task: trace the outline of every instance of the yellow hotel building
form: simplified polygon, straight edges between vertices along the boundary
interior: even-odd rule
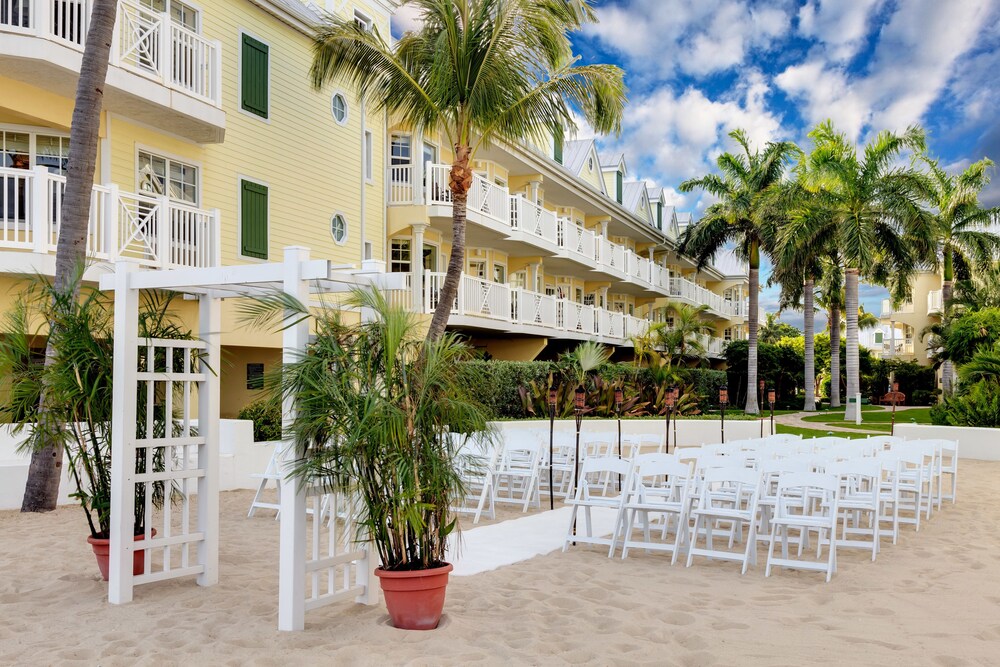
[[[347,84],[314,91],[307,77],[311,60],[310,26],[321,20],[321,10],[296,0],[120,0],[102,116],[88,249],[93,261],[84,277],[91,282],[124,257],[154,268],[211,266],[276,261],[285,246],[299,245],[345,269],[407,273],[402,299],[417,312],[431,312],[449,252],[451,206],[446,185],[450,150],[434,137],[417,135],[364,108]],[[632,336],[643,332],[667,301],[705,305],[716,335],[707,342],[712,356],[719,358],[725,340],[745,337],[747,285],[745,267],[726,256],[702,271],[676,252],[677,236],[692,219],[667,205],[662,192],[630,179],[624,156],[600,156],[593,141],[564,141],[558,136],[544,146],[493,146],[477,155],[475,184],[469,202],[467,266],[450,324],[495,358],[522,359],[551,356],[580,340],[594,339],[627,351]],[[89,12],[88,0],[0,0],[0,310],[9,306],[23,272],[52,273],[74,95]],[[241,328],[232,302],[224,310],[222,415],[230,418],[254,396],[260,375],[280,362],[279,338]],[[327,0],[323,10],[388,32],[393,0]]]

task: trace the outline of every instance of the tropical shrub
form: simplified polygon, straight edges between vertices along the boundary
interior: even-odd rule
[[[555,368],[551,362],[527,362],[492,360],[488,361],[470,360],[456,364],[457,380],[466,390],[470,399],[479,404],[492,419],[524,418],[524,414],[519,388],[527,386],[531,383],[548,387],[548,378]]]
[[[774,345],[766,343],[758,343],[758,367],[757,378],[765,381],[766,387],[775,389],[777,407],[801,407],[796,400],[797,393],[803,382],[804,356],[792,345]],[[729,343],[725,350],[730,401],[731,405],[739,405],[744,402],[747,383],[748,352],[749,344],[748,340],[737,340]]]
[[[989,379],[961,385],[958,393],[952,396],[946,396],[941,404],[932,408],[930,417],[933,423],[942,425],[978,427],[1000,427],[1000,380]]]
[[[970,360],[979,348],[990,347],[1000,339],[1000,308],[988,308],[975,312],[965,313],[953,319],[943,332],[943,339],[940,344],[943,349],[943,357],[949,359],[960,366]]]
[[[281,430],[282,424],[280,404],[271,398],[266,398],[250,403],[238,412],[238,419],[253,421],[254,442],[262,442],[277,441],[281,439]]]
[[[935,402],[938,394],[937,379],[934,368],[910,360],[886,359],[872,359],[871,370],[862,376],[862,391],[864,397],[880,398],[889,390],[891,383],[890,378],[894,378],[899,385],[899,390],[906,395],[906,405],[929,405]]]

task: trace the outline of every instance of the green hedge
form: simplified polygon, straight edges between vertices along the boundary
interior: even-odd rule
[[[245,406],[238,414],[238,419],[254,421],[254,442],[276,441],[281,439],[281,412],[275,400],[257,400]]]

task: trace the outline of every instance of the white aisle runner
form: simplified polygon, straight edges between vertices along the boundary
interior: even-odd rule
[[[456,576],[468,576],[491,570],[542,555],[562,548],[569,524],[571,508],[564,507],[490,525],[464,530],[461,534],[457,548],[453,538],[449,549],[454,567],[452,574]],[[617,511],[607,508],[592,508],[594,535],[609,535],[613,532]],[[580,510],[577,521],[579,532],[583,532],[585,525],[584,511]]]

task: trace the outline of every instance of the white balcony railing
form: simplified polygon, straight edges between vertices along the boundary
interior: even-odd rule
[[[521,195],[512,195],[510,199],[510,223],[512,228],[519,230],[545,241],[557,243],[558,239],[557,219],[554,213],[526,199]]]
[[[129,259],[145,265],[162,268],[215,266],[219,264],[219,214],[217,210],[205,210],[166,198],[120,191],[116,185],[94,185],[86,244],[87,255],[94,259],[110,261]],[[49,173],[43,166],[30,170],[0,168],[0,248],[24,249],[44,254],[55,252],[61,223],[62,200],[66,177]]]
[[[902,303],[898,308],[893,308],[892,303],[890,299],[883,299],[881,303],[881,318],[888,318],[898,314],[910,314],[914,313],[914,306],[912,302],[908,302]]]
[[[927,298],[927,314],[943,313],[943,290],[935,290],[929,292]]]
[[[413,174],[413,169],[411,165],[398,165],[389,167],[389,204],[404,204],[408,205],[414,203],[414,189],[412,180]]]
[[[482,326],[507,331],[516,331],[522,327],[530,327],[525,333],[533,333],[539,328],[550,330],[554,336],[562,332],[577,336],[598,337],[610,343],[625,344],[633,337],[645,333],[649,325],[648,320],[583,304],[463,274],[451,314],[482,319]],[[438,305],[445,274],[438,272],[425,272],[423,276],[419,312],[431,313]],[[391,296],[392,302],[412,307],[412,274],[408,274],[405,293]]]
[[[558,218],[557,223],[557,245],[586,262],[591,261],[595,256],[596,241],[597,237],[594,232],[579,225],[567,218]]]
[[[221,44],[204,37],[172,21],[169,14],[155,11],[126,0],[118,2],[118,18],[109,62],[145,77],[160,81],[163,85],[221,107]],[[83,51],[91,10],[90,0],[0,0],[0,32],[12,32],[32,35]]]

